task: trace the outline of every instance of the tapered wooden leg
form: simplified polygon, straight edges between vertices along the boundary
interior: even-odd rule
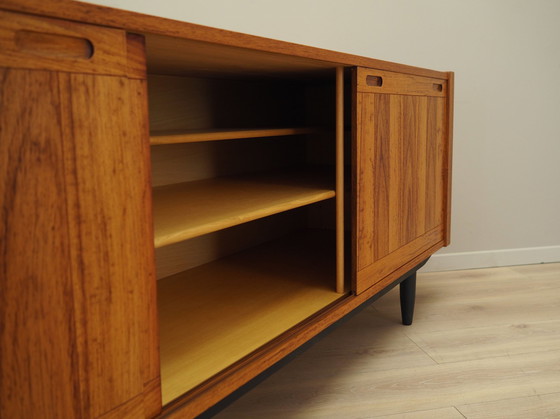
[[[414,272],[406,279],[400,283],[400,300],[402,321],[403,325],[411,325],[413,320],[414,308],[415,303],[416,285],[416,272]]]

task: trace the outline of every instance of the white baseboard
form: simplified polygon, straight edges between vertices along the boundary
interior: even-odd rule
[[[434,254],[422,270],[422,272],[429,272],[466,269],[531,264],[560,262],[560,246],[547,246],[545,247],[539,247],[482,251]]]

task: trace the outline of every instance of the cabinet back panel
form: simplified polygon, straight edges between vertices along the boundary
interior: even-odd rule
[[[148,87],[150,115],[150,128],[152,132],[171,130],[187,130],[221,128],[258,128],[292,126],[302,126],[305,122],[305,91],[301,82],[286,82],[281,80],[267,81],[251,81],[148,75]]]
[[[156,249],[157,278],[160,279],[195,267],[229,255],[281,237],[304,227],[306,222],[305,212],[294,210],[283,213],[237,226]]]
[[[335,199],[330,199],[307,207],[306,215],[307,219],[307,227],[314,229],[326,229],[335,230],[336,224],[336,203]]]
[[[305,156],[304,148],[306,140],[302,135],[292,137],[277,137],[264,139],[234,140],[154,146],[151,147],[152,161],[152,178],[153,186],[157,186],[251,172],[266,170],[273,170],[281,167],[298,165],[304,162]]]

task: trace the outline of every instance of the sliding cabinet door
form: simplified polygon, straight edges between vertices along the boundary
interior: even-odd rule
[[[355,187],[354,224],[355,272],[354,291],[359,293],[388,277],[396,279],[398,272],[410,269],[416,260],[444,245],[448,229],[448,195],[450,145],[448,139],[448,81],[368,69],[358,68],[354,77],[355,99],[354,107],[355,127]]]
[[[151,222],[146,90],[142,39],[116,30],[0,11],[0,29],[4,35],[0,42],[0,417],[50,418],[153,417],[161,408],[157,344],[153,242]]]

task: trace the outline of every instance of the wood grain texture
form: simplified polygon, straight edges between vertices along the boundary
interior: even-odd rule
[[[137,233],[143,240],[153,237],[153,223],[152,200],[150,195],[151,187],[151,164],[149,138],[149,126],[145,55],[144,39],[139,35],[127,34],[127,57],[129,106],[125,108],[129,118],[130,132],[126,139],[131,142],[130,149],[131,155],[124,159],[124,163],[128,165],[128,159],[134,159],[135,163],[128,167],[137,173],[134,179],[136,183],[135,196],[138,214],[137,219],[141,226]],[[140,283],[144,288],[141,292],[143,298],[139,301],[139,319],[143,322],[140,327],[141,331],[141,359],[143,383],[142,405],[145,418],[152,417],[159,413],[162,407],[161,392],[159,348],[159,334],[157,314],[155,263],[155,256],[153,247],[144,243],[139,243],[138,247],[143,251],[138,253],[142,259],[140,266],[140,274],[144,274],[144,280]]]
[[[454,407],[445,407],[443,408],[431,409],[409,412],[400,413],[392,415],[383,415],[383,419],[451,419],[464,419],[464,416]]]
[[[5,67],[89,73],[126,76],[128,67],[126,51],[127,45],[125,33],[122,31],[60,20],[12,13],[0,10],[0,65]],[[87,51],[91,48],[91,57]]]
[[[404,136],[405,125],[403,103],[404,98],[396,95],[389,96],[388,129],[389,137],[385,138],[377,138],[373,141],[388,141],[388,171],[389,175],[388,184],[388,209],[389,213],[388,224],[388,233],[386,237],[377,236],[379,240],[388,240],[388,255],[406,244],[406,229],[408,225],[406,217],[409,204],[407,201],[406,179],[405,179],[408,167],[404,165],[405,155],[409,145]],[[374,205],[378,205],[373,197]]]
[[[357,272],[355,290],[358,294],[380,281],[386,276],[402,265],[404,261],[412,260],[416,256],[423,253],[441,240],[443,231],[441,226],[428,231],[420,236],[400,247],[386,256],[376,261],[370,265]]]
[[[357,292],[361,292],[384,275],[401,265],[403,255],[412,256],[411,250],[422,252],[441,240],[444,206],[444,187],[447,188],[444,166],[444,155],[447,149],[444,135],[445,123],[444,98],[394,94],[363,93],[357,90],[355,107],[356,119],[356,205],[355,209],[356,287]]]
[[[82,336],[78,343],[78,352],[84,355],[81,359],[83,394],[88,396],[92,416],[98,416],[144,392],[144,384],[158,377],[157,330],[155,324],[155,274],[153,248],[149,243],[152,235],[149,199],[150,189],[149,178],[148,143],[145,102],[145,82],[112,77],[80,75],[61,75],[63,96],[62,113],[66,122],[64,147],[67,158],[69,218],[74,220],[70,234],[74,283],[74,301]],[[96,109],[95,113],[82,111],[85,107]]]
[[[367,148],[359,149],[359,153],[364,153],[361,159],[367,159],[368,164],[360,168],[360,173],[370,172],[369,177],[359,181],[359,189],[362,189],[359,207],[366,204],[368,209],[361,210],[362,218],[372,225],[367,233],[371,235],[369,239],[371,251],[364,253],[369,254],[367,263],[362,263],[358,269],[368,266],[375,260],[383,257],[390,253],[391,229],[391,212],[399,208],[391,207],[391,200],[395,200],[396,185],[395,180],[391,181],[391,177],[397,174],[391,164],[395,152],[391,152],[390,129],[390,109],[389,96],[376,96],[368,94],[367,98],[373,104],[373,109],[364,109],[364,124],[373,126],[373,131],[360,140],[360,144],[367,143]],[[375,199],[368,195],[370,186],[373,186]]]
[[[335,249],[334,233],[317,235],[307,235],[285,238],[278,242],[262,246],[158,281],[158,291],[161,337],[162,375],[163,402],[167,403],[229,366],[316,312],[340,298],[333,288],[336,275],[334,259]]]
[[[2,197],[10,200],[3,206],[3,237],[11,237],[1,253],[10,259],[2,263],[4,288],[16,304],[2,304],[2,360],[13,364],[9,368],[2,364],[1,384],[3,399],[0,415],[10,417],[97,417],[114,412],[158,412],[161,408],[158,388],[148,385],[159,376],[155,306],[155,284],[149,192],[149,152],[145,81],[109,76],[86,74],[92,72],[77,65],[66,67],[84,74],[13,69],[2,71],[2,97],[11,99],[1,107],[2,128],[2,158],[7,161],[1,176]],[[39,47],[44,38],[26,38],[27,46]],[[32,60],[34,66],[53,67],[46,63]],[[47,20],[45,28],[59,27]],[[19,66],[22,62],[15,60],[9,64]],[[18,374],[6,373],[15,367]],[[61,28],[80,26],[60,24]],[[21,211],[14,219],[13,209]],[[29,239],[27,246],[20,239]]]
[[[147,76],[145,40],[144,36],[142,35],[130,33],[126,33],[127,67],[127,78],[146,80]]]
[[[330,62],[333,70],[337,65],[352,66],[359,66],[409,74],[445,79],[446,73],[343,53],[316,48],[254,36],[151,16],[101,6],[66,0],[50,0],[46,2],[39,2],[35,0],[2,0],[2,8],[17,11],[72,20],[118,28],[133,32],[179,38],[183,38],[210,44],[220,44],[224,46],[243,48],[259,51],[268,54],[276,54],[281,61],[282,57],[289,62],[293,60],[290,56],[302,57],[313,66],[318,66],[317,61]],[[175,56],[177,51],[169,51]]]
[[[139,318],[141,322],[140,329],[141,360],[143,381],[143,405],[145,417],[149,418],[154,416],[160,412],[162,407],[160,372],[159,335],[157,312],[155,257],[155,251],[152,245],[147,242],[137,244],[142,252],[137,253],[143,260],[139,263],[140,273],[144,279],[141,283],[144,288],[141,293]],[[129,139],[138,149],[130,148],[138,153],[128,157],[134,159],[135,163],[130,165],[136,170],[136,203],[140,205],[137,209],[140,228],[137,234],[142,236],[142,240],[149,240],[154,236],[153,221],[153,207],[151,193],[151,164],[149,138],[149,128],[147,90],[146,80],[129,80],[130,105],[127,109],[129,117],[133,126]],[[138,51],[137,40],[135,44]]]
[[[152,132],[150,139],[150,144],[155,145],[172,144],[183,143],[213,141],[239,139],[250,139],[268,137],[286,136],[308,134],[314,131],[310,128],[271,128],[269,129],[243,129],[229,130],[225,129],[207,130],[198,130],[187,132]]]
[[[111,419],[130,418],[134,418],[149,417],[151,416],[144,416],[145,413],[143,404],[144,400],[143,394],[138,394],[138,395],[128,400],[124,403],[98,417],[101,419]]]
[[[560,347],[560,337],[557,333],[560,329],[560,320],[551,320],[549,321],[513,323],[506,325],[484,326],[469,328],[462,328],[455,330],[412,332],[408,334],[432,359],[439,363],[457,362],[503,356],[515,355],[549,350],[555,347]]]
[[[560,391],[555,393],[517,398],[513,399],[509,398],[502,400],[493,401],[463,405],[459,405],[457,408],[464,416],[470,419],[498,419],[506,417],[512,419],[541,418],[555,418],[560,417]]]
[[[374,96],[358,93],[356,110],[357,120],[356,129],[360,131],[357,135],[356,151],[357,161],[355,168],[357,172],[355,198],[357,202],[355,220],[357,227],[355,242],[360,245],[355,247],[357,260],[356,269],[358,271],[374,262],[375,251],[370,251],[377,248],[374,243],[378,234],[387,237],[382,230],[375,232],[374,220],[382,228],[388,225],[388,201],[375,207],[371,194],[365,185],[374,185],[378,188],[387,188],[386,181],[388,174],[378,178],[374,181],[376,171],[382,172],[388,168],[382,163],[386,160],[379,158],[379,151],[373,149],[376,143],[371,139],[376,137],[377,124],[372,116],[376,114]],[[374,160],[376,156],[380,164],[375,165]],[[378,193],[382,197],[387,197],[387,193]],[[365,252],[362,248],[370,250]]]
[[[2,262],[2,296],[8,298],[2,305],[2,417],[98,417],[138,397],[143,398],[144,385],[159,376],[155,314],[155,281],[150,227],[148,138],[145,103],[145,82],[113,77],[21,70],[2,70],[2,97],[11,101],[1,105],[2,129],[2,188],[3,210],[2,253],[7,259]],[[161,406],[152,396],[150,411],[155,413]],[[134,411],[144,411],[141,403]],[[97,112],[82,112],[92,108]]]
[[[162,409],[161,381],[159,363],[155,365],[158,370],[158,376],[150,381],[144,383],[144,390],[142,396],[143,416],[146,418],[152,418],[158,416]],[[157,331],[157,356],[159,362],[159,328]],[[153,320],[157,320],[156,316]],[[151,369],[147,369],[148,372]]]
[[[52,73],[1,69],[0,74],[0,207],[1,214],[0,231],[0,351],[0,417],[31,417],[52,416],[79,417],[85,412],[78,375],[79,361],[74,345],[78,334],[72,298],[73,279],[70,264],[71,250],[69,245],[70,223],[65,203],[66,185],[59,96],[59,84],[57,75]],[[36,211],[40,203],[42,211]]]
[[[447,93],[447,76],[439,78],[429,78],[420,76],[359,67],[357,69],[357,91],[363,93],[391,94],[423,96],[446,97]],[[373,84],[369,83],[369,77],[373,77],[377,79],[379,83]]]
[[[307,173],[286,173],[269,175],[261,174],[257,175],[212,179],[153,188],[154,208],[155,247],[160,247],[229,227],[334,197],[335,192],[329,179],[319,174]]]
[[[441,99],[435,99],[435,113],[436,117],[435,128],[433,131],[428,130],[428,135],[429,141],[434,141],[436,144],[436,176],[435,183],[431,187],[435,189],[436,198],[435,199],[436,207],[434,211],[436,215],[435,224],[439,225],[444,223],[444,213],[447,209],[444,195],[447,189],[445,182],[448,173],[443,164],[447,159],[447,140],[445,136],[446,116],[445,101]]]
[[[429,229],[441,224],[443,220],[444,202],[443,203],[444,185],[444,179],[445,175],[443,170],[444,150],[444,101],[441,99],[428,98],[427,123],[427,135],[428,139],[426,153],[426,183],[427,187],[426,192],[427,196],[426,201],[426,228]]]

